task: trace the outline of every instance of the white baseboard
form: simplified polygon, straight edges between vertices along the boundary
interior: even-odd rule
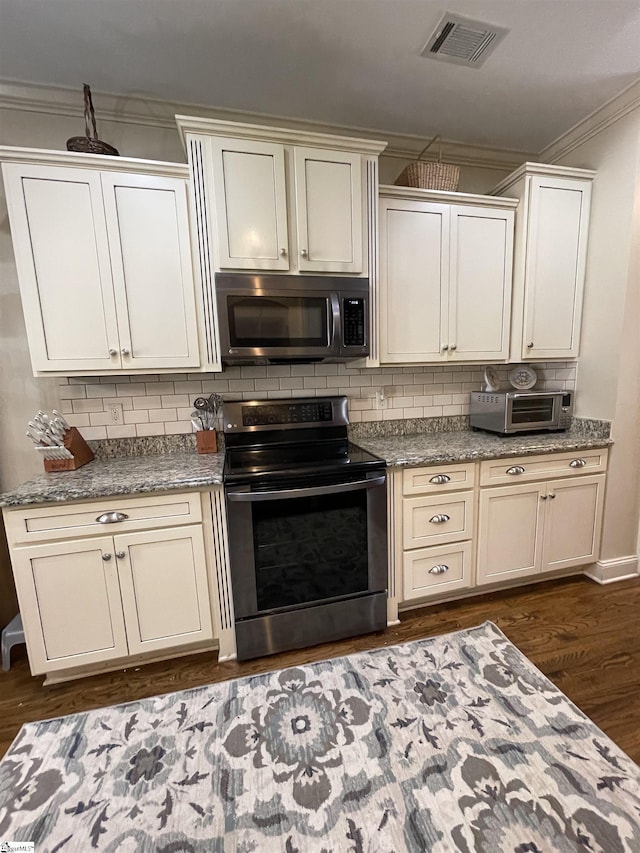
[[[639,557],[637,555],[620,558],[617,558],[604,560],[600,560],[592,564],[584,570],[584,575],[602,585],[636,577],[640,574],[640,568]]]

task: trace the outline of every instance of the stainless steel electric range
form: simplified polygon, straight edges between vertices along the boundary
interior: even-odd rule
[[[385,461],[350,443],[347,436],[348,415],[346,396],[298,399],[224,402],[225,459],[224,480],[228,520],[230,560],[238,659],[246,659],[383,629],[386,625],[387,548],[386,476]]]

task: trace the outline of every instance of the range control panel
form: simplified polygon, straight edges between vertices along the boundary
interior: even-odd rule
[[[345,396],[305,398],[285,400],[235,401],[224,401],[224,433],[239,433],[265,430],[313,427],[348,426],[347,400]]]

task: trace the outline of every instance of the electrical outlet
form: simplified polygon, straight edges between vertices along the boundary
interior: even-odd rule
[[[388,406],[388,399],[385,393],[385,389],[380,389],[376,391],[375,401],[376,399],[376,409],[381,410],[385,410]]]
[[[110,424],[115,425],[123,425],[123,409],[122,404],[112,404],[108,406],[108,412],[110,420]]]

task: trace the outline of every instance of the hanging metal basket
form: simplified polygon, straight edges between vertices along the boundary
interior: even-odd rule
[[[86,136],[78,136],[69,138],[66,143],[67,150],[75,152],[119,156],[118,150],[114,147],[103,141],[98,138],[95,116],[90,87],[89,85],[83,84],[85,126]]]

